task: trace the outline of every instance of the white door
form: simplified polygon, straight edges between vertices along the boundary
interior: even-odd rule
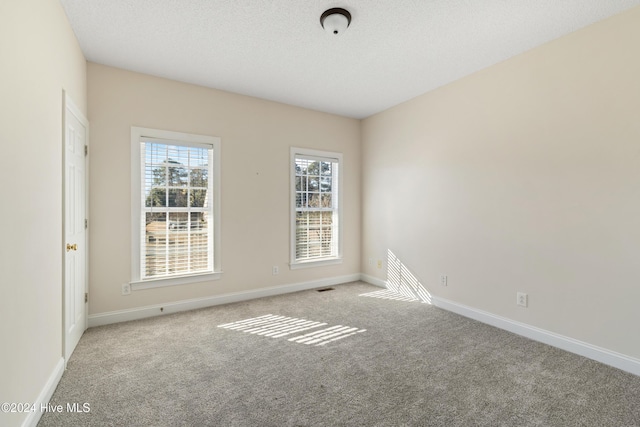
[[[87,189],[86,146],[88,142],[88,122],[66,95],[64,112],[65,116],[64,123],[64,234],[65,238],[64,247],[65,260],[63,310],[65,328],[63,339],[65,365],[86,328],[87,318],[87,306],[86,302],[87,282]]]

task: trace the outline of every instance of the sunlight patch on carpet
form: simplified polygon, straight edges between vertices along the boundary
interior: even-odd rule
[[[328,325],[326,323],[270,314],[262,316],[224,324],[217,326],[220,328],[248,333],[274,338],[281,338],[293,334],[297,334],[312,329]],[[367,330],[347,326],[338,325],[311,332],[288,339],[288,341],[309,345],[321,346],[365,331]]]
[[[385,289],[383,290],[377,291],[361,294],[359,296],[378,298],[382,299],[395,300],[409,302],[417,302],[421,300],[412,296],[404,295],[398,292],[392,291],[394,290]]]
[[[420,281],[402,261],[390,250],[387,250],[387,277],[385,290],[372,292],[359,295],[361,296],[372,297],[393,300],[412,302],[417,301],[428,304],[432,304],[432,297],[430,293]]]
[[[218,327],[226,329],[236,330],[248,333],[277,338],[283,337],[291,334],[300,332],[314,328],[327,325],[326,323],[316,322],[307,320],[269,314],[260,317],[243,320],[236,322],[220,325]]]
[[[287,339],[290,341],[310,345],[322,346],[334,341],[336,341],[366,331],[365,329],[360,329],[353,327],[339,325],[331,327],[322,330],[311,332],[304,335]]]

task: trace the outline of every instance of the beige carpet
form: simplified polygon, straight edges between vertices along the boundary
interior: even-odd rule
[[[353,283],[325,292],[308,291],[143,320],[89,329],[81,340],[52,399],[52,404],[89,403],[89,413],[44,413],[39,426],[640,426],[640,377],[580,357],[465,318],[420,302],[360,296],[380,289],[361,283]]]

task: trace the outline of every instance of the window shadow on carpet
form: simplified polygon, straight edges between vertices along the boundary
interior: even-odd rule
[[[329,325],[326,323],[270,314],[258,317],[242,320],[235,322],[219,325],[220,328],[274,338],[282,338],[294,334],[299,334],[306,331]],[[341,325],[337,325],[295,336],[287,340],[301,344],[320,346],[366,331],[365,329]]]
[[[431,295],[428,291],[411,271],[402,262],[391,250],[388,250],[387,257],[387,279],[386,283],[387,289],[361,294],[361,296],[410,302],[418,302],[432,304],[432,299]]]

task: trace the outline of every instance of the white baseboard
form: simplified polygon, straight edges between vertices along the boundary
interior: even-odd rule
[[[363,274],[360,275],[360,280],[369,284],[384,288],[387,288],[387,281],[382,279],[379,279],[369,275]]]
[[[210,297],[181,301],[138,308],[90,315],[88,322],[90,327],[139,319],[183,311],[277,295],[352,282],[359,280],[386,289],[387,281],[364,274],[349,275],[243,292],[233,293]],[[433,296],[432,302],[435,306],[496,327],[591,359],[636,375],[640,376],[640,359],[635,358],[581,341],[477,309],[442,298]]]
[[[635,358],[568,337],[499,316],[460,304],[443,298],[433,297],[433,304],[438,307],[519,335],[574,353],[633,374],[640,376],[640,359]]]
[[[341,276],[318,280],[234,293],[225,294],[216,296],[179,301],[131,309],[108,312],[89,315],[88,326],[92,327],[162,315],[230,303],[306,290],[352,282],[360,280],[361,274],[354,274]]]
[[[64,372],[65,366],[64,359],[60,358],[46,383],[40,393],[35,402],[33,402],[37,410],[30,412],[22,424],[23,427],[35,427],[38,423],[43,413],[39,408],[48,404]]]
[[[523,323],[480,310],[439,297],[432,297],[432,304],[443,309],[519,335],[540,342],[574,353],[633,374],[640,376],[640,359],[635,358],[600,347]],[[361,280],[370,284],[386,288],[386,281],[361,273]]]

